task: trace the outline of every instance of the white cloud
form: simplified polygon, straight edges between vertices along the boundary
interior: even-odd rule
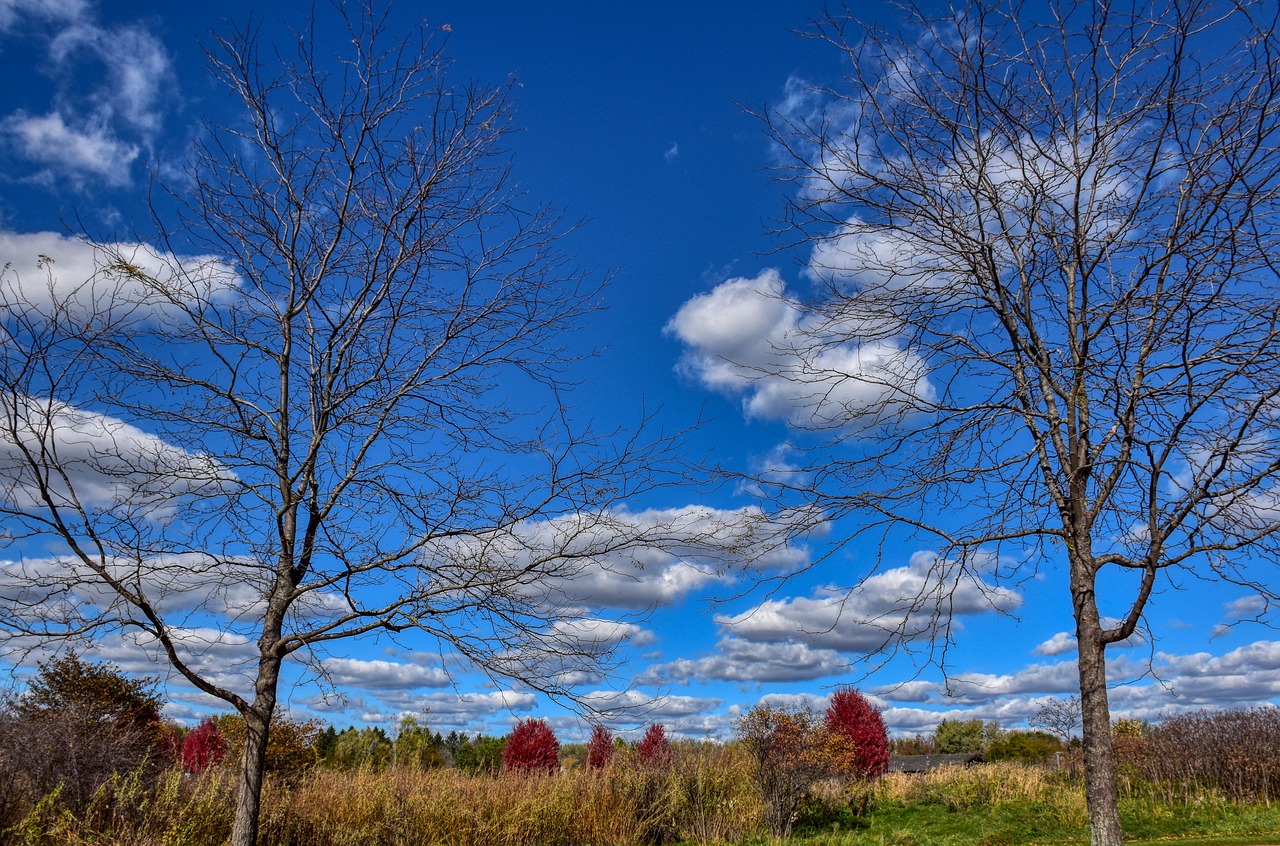
[[[131,166],[142,150],[136,145],[122,140],[104,123],[97,121],[85,122],[74,128],[68,125],[66,117],[59,113],[32,116],[18,111],[0,123],[0,131],[9,136],[24,156],[54,172],[64,171],[81,176],[87,175],[99,177],[108,185],[119,187],[129,183]]]
[[[324,672],[334,684],[352,687],[363,690],[402,690],[422,687],[441,688],[449,686],[452,682],[451,676],[442,667],[432,667],[379,660],[364,660],[344,658],[328,658],[321,661]]]
[[[28,17],[41,21],[64,23],[74,21],[86,17],[89,10],[88,0],[0,0],[0,32],[8,32],[14,29],[21,18]]]
[[[582,695],[582,704],[593,711],[601,713],[608,722],[616,722],[621,720],[650,722],[679,719],[708,712],[723,706],[722,699],[669,695],[651,696],[635,690],[619,691],[597,690]]]
[[[847,671],[849,664],[837,651],[829,649],[815,649],[803,643],[760,643],[729,637],[718,641],[717,655],[693,659],[679,659],[651,667],[637,679],[638,683],[648,685],[712,680],[754,683],[810,680],[832,676]]]
[[[178,553],[131,561],[119,555],[101,562],[109,577],[146,596],[152,607],[175,623],[185,611],[191,619],[207,619],[207,614],[227,620],[253,617],[263,605],[266,585],[272,576],[249,560],[196,553]],[[56,630],[61,620],[109,619],[124,604],[117,592],[98,574],[70,555],[0,560],[0,600],[11,620],[21,626],[46,624]]]
[[[809,312],[789,295],[776,270],[765,270],[754,278],[734,278],[684,303],[665,328],[687,346],[679,369],[712,390],[742,398],[747,418],[783,419],[798,427],[843,427],[858,424],[866,414],[874,419],[906,413],[934,395],[922,359],[904,351],[884,322],[864,316],[823,316]]]
[[[487,721],[500,715],[532,711],[538,703],[536,694],[524,692],[498,691],[465,694],[449,693],[413,694],[401,691],[383,691],[377,697],[394,710],[390,712],[365,712],[359,718],[370,723],[394,723],[404,716],[412,716],[419,719],[426,713],[426,723],[433,727],[447,727],[462,728]]]
[[[950,699],[975,702],[1025,693],[1070,693],[1079,690],[1079,676],[1076,661],[1065,661],[1054,664],[1034,664],[1010,674],[962,673],[950,675],[946,687]]]
[[[594,654],[606,654],[624,642],[641,648],[654,642],[653,633],[634,623],[588,618],[575,618],[557,621],[551,626],[554,639],[572,643],[574,650]]]
[[[104,70],[100,92],[105,99],[95,102],[95,116],[104,119],[113,119],[148,134],[160,129],[162,115],[159,110],[163,96],[171,83],[172,70],[169,57],[160,41],[148,31],[138,26],[123,26],[106,29],[90,23],[81,23],[64,29],[50,42],[49,53],[55,64],[61,65],[87,53],[101,62]]]
[[[1227,604],[1225,610],[1228,617],[1234,620],[1256,618],[1266,613],[1270,608],[1270,601],[1261,594],[1253,594],[1248,596],[1241,597]]]
[[[983,581],[969,569],[929,552],[916,552],[908,565],[866,577],[853,590],[823,588],[810,598],[790,598],[766,601],[757,607],[734,616],[719,615],[715,618],[725,631],[745,640],[768,643],[797,640],[814,647],[859,653],[871,653],[893,640],[910,640],[929,636],[939,624],[955,626],[957,616],[1010,611],[1022,603],[1018,593]]]
[[[25,19],[53,25],[56,30],[47,42],[49,62],[46,69],[59,81],[58,94],[43,115],[20,110],[0,120],[0,131],[20,154],[43,169],[38,176],[44,181],[80,187],[89,180],[118,188],[131,182],[133,165],[158,137],[173,82],[172,63],[162,43],[144,27],[133,25],[105,27],[95,21],[88,4],[67,0],[34,3],[27,0],[0,0],[0,31],[11,35]],[[28,24],[22,28],[27,37],[45,38],[45,30]]]
[[[1056,656],[1077,650],[1076,637],[1068,632],[1059,632],[1033,649],[1033,654],[1044,656]]]
[[[158,250],[146,244],[120,242],[95,245],[80,239],[53,232],[22,233],[0,230],[0,317],[30,310],[47,315],[54,307],[68,309],[74,318],[83,319],[106,313],[129,314],[133,319],[156,320],[172,315],[176,309],[174,303],[206,302],[221,303],[235,298],[240,279],[226,262],[213,255],[179,256]]]
[[[144,519],[163,520],[171,511],[173,503],[188,495],[217,490],[235,477],[212,458],[182,450],[115,417],[75,408],[59,402],[8,394],[0,398],[0,411],[4,422],[0,429],[0,500],[19,511],[40,507],[44,496],[62,508],[101,507]]]
[[[480,559],[523,571],[536,561],[552,560],[564,562],[527,589],[555,607],[641,610],[677,602],[694,591],[717,583],[728,584],[746,572],[797,570],[810,560],[803,544],[786,543],[790,518],[771,518],[758,508],[716,509],[699,505],[673,509],[625,510],[575,514],[521,524],[501,535],[457,539],[428,548],[426,555],[457,563]],[[795,514],[802,526],[816,521],[809,515]]]
[[[253,637],[209,627],[171,627],[169,634],[182,660],[203,678],[216,685],[243,692],[251,689],[258,651]],[[75,644],[77,651],[86,660],[113,664],[124,673],[142,677],[159,678],[168,685],[178,685],[172,696],[195,688],[169,664],[158,641],[148,633],[131,630],[118,635]],[[63,644],[30,638],[9,636],[3,642],[0,659],[28,668],[53,656]]]

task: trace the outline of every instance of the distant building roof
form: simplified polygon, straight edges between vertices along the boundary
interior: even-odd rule
[[[888,765],[888,772],[916,773],[929,772],[948,765],[961,766],[984,762],[983,753],[971,752],[969,753],[917,755],[894,755],[890,757]]]

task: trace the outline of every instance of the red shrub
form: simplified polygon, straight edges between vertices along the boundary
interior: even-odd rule
[[[227,743],[222,733],[212,718],[206,717],[196,728],[187,734],[183,741],[181,749],[181,760],[184,771],[197,773],[220,763],[226,755]]]
[[[861,778],[875,778],[886,771],[889,758],[889,746],[886,728],[879,711],[866,700],[862,695],[852,688],[840,688],[833,694],[825,718],[825,724],[828,730],[842,737],[850,746],[853,754],[852,775]]]
[[[553,731],[547,722],[541,719],[521,720],[509,737],[503,751],[504,768],[511,770],[524,770],[528,771],[541,770],[552,772],[557,769],[559,761],[559,743]]]
[[[636,748],[637,759],[643,764],[651,766],[665,766],[671,763],[673,756],[673,747],[666,734],[663,725],[654,723],[650,726]]]
[[[588,768],[599,769],[605,768],[611,763],[614,751],[612,733],[602,725],[594,725],[588,745],[585,763]]]

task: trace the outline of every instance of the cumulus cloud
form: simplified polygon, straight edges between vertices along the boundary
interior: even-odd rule
[[[359,718],[368,723],[398,722],[402,716],[411,716],[421,719],[423,714],[427,714],[427,721],[430,726],[462,729],[478,723],[483,723],[498,716],[531,711],[538,704],[536,695],[528,692],[494,691],[468,694],[446,693],[414,694],[403,691],[382,691],[377,698],[392,710],[362,713]]]
[[[256,616],[263,606],[266,585],[271,575],[247,558],[213,556],[203,553],[176,553],[133,560],[117,555],[98,562],[106,577],[71,556],[26,557],[0,561],[0,602],[5,610],[0,616],[22,628],[48,626],[55,631],[64,622],[112,619],[124,603],[118,593],[107,583],[106,576],[144,596],[156,611],[170,616],[172,623],[186,611],[191,618],[213,616],[228,620]]]
[[[654,637],[652,632],[634,623],[590,618],[576,618],[556,621],[552,626],[552,631],[557,639],[572,642],[575,649],[592,654],[603,654],[611,651],[624,642],[641,648],[654,642]]]
[[[746,417],[785,420],[795,426],[824,428],[854,425],[866,417],[903,414],[934,395],[923,360],[903,349],[881,322],[868,317],[816,315],[790,296],[776,270],[769,269],[752,278],[733,278],[683,304],[664,330],[686,345],[679,369],[709,389],[732,396],[741,396]]]
[[[67,310],[76,320],[112,314],[138,320],[161,320],[175,313],[179,304],[199,302],[221,303],[234,299],[240,280],[232,267],[215,255],[178,256],[140,243],[116,242],[97,245],[55,232],[22,233],[0,230],[0,317],[9,317],[29,310],[46,316],[55,308]]]
[[[676,602],[698,589],[734,581],[745,572],[789,571],[801,568],[810,560],[803,544],[786,542],[792,531],[787,517],[775,518],[754,507],[729,510],[693,505],[674,509],[625,510],[572,514],[550,519],[523,523],[500,535],[455,539],[431,546],[426,555],[455,562],[498,562],[515,570],[525,570],[537,561],[562,560],[565,566],[554,568],[528,590],[539,593],[549,605],[561,608],[611,608],[643,610]],[[796,515],[802,525],[815,522],[810,515]]]
[[[362,690],[404,690],[423,687],[440,688],[449,686],[452,682],[451,676],[443,668],[400,663],[382,660],[364,660],[344,658],[328,658],[321,661],[324,672],[335,685],[348,686]]]
[[[235,690],[244,690],[251,685],[258,652],[254,637],[207,626],[175,627],[168,632],[182,661],[211,683]],[[186,679],[171,667],[159,642],[149,633],[130,630],[117,635],[76,644],[77,651],[85,660],[112,664],[126,674],[154,679],[158,677],[170,686],[177,685],[173,695],[194,689]],[[0,659],[28,669],[53,656],[63,644],[34,638],[9,636],[0,643]]]
[[[180,449],[120,419],[54,401],[9,394],[0,399],[0,409],[7,423],[0,432],[0,500],[19,511],[39,507],[46,496],[63,508],[103,507],[159,521],[169,514],[173,503],[189,494],[216,491],[235,477],[213,458]]]
[[[812,648],[806,644],[794,642],[776,643],[762,643],[727,637],[718,642],[716,655],[690,659],[679,659],[649,667],[636,681],[644,685],[683,684],[693,681],[727,681],[747,683],[780,682],[810,680],[836,675],[848,669],[849,663],[836,650]]]
[[[1076,637],[1068,632],[1059,632],[1037,646],[1032,650],[1034,654],[1048,657],[1060,655],[1075,651],[1077,647]]]
[[[1154,674],[1161,682],[1139,685],[1130,684],[1113,689],[1111,696],[1114,707],[1122,716],[1154,720],[1169,714],[1205,708],[1253,707],[1271,702],[1280,696],[1280,641],[1259,641],[1217,656],[1206,653],[1181,654],[1157,653],[1154,659]]]
[[[1253,594],[1235,599],[1226,605],[1225,610],[1228,617],[1235,620],[1257,618],[1269,611],[1271,603],[1266,597],[1260,594]]]
[[[623,720],[648,722],[679,719],[704,713],[722,707],[722,699],[671,695],[650,696],[635,690],[618,691],[599,690],[586,693],[580,699],[587,708],[604,716],[607,721],[612,722]]]
[[[9,136],[19,151],[27,158],[54,171],[65,171],[84,176],[100,177],[106,184],[118,187],[129,183],[131,166],[141,152],[139,146],[122,140],[103,123],[95,121],[74,128],[68,125],[66,116],[58,113],[32,115],[19,111],[7,117],[0,125],[0,131]]]
[[[1010,674],[993,674],[970,672],[948,674],[946,681],[915,681],[875,688],[876,692],[887,701],[953,706],[958,705],[978,705],[994,701],[1007,701],[1011,698],[1030,694],[1069,693],[1078,689],[1078,673],[1074,661],[1053,664],[1034,664]]]
[[[959,673],[950,676],[944,688],[948,698],[963,702],[970,701],[974,702],[1026,693],[1070,693],[1079,689],[1079,674],[1075,661],[1065,661],[1053,664],[1033,664],[1011,674]]]
[[[943,616],[953,628],[958,616],[1011,611],[1022,603],[1017,592],[982,581],[970,570],[928,551],[913,554],[908,564],[863,579],[854,590],[823,588],[813,596],[772,600],[734,616],[720,615],[715,618],[724,630],[741,639],[765,643],[799,641],[814,647],[857,653],[872,653],[891,640],[910,640],[931,636]]]

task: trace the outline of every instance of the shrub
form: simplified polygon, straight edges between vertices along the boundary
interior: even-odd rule
[[[1220,712],[1200,711],[1165,720],[1144,737],[1128,738],[1117,746],[1126,763],[1135,767],[1144,777],[1164,786],[1170,800],[1201,802],[1205,790],[1214,790],[1236,803],[1269,803],[1280,798],[1280,708],[1269,706],[1247,710]]]
[[[802,800],[813,784],[847,767],[843,741],[833,745],[831,735],[808,707],[786,708],[761,704],[754,707],[738,720],[735,727],[751,762],[751,772],[763,802],[765,824],[773,837],[788,837]]]
[[[183,739],[180,756],[183,770],[190,773],[199,773],[222,762],[227,753],[227,741],[213,719],[207,716]]]
[[[97,790],[116,773],[144,772],[146,781],[152,780],[172,759],[171,730],[160,718],[161,699],[154,691],[155,681],[129,678],[113,666],[83,661],[73,651],[39,665],[39,671],[21,696],[5,696],[0,703],[0,765],[0,828],[9,818],[59,788],[59,801],[74,813],[83,810]]]
[[[587,747],[585,762],[586,767],[593,769],[602,769],[606,767],[612,762],[614,753],[613,738],[611,733],[605,726],[597,724],[593,728]]]
[[[656,723],[650,726],[636,748],[636,758],[642,765],[657,767],[665,767],[670,765],[673,759],[673,748],[663,725]]]
[[[886,728],[879,711],[873,706],[857,691],[851,688],[840,688],[832,696],[824,721],[827,730],[845,739],[852,754],[849,774],[856,778],[865,779],[878,777],[887,770],[889,755],[889,746]]]
[[[266,750],[266,771],[289,778],[298,777],[313,768],[319,761],[318,745],[323,735],[320,722],[314,720],[298,721],[278,713],[272,720]],[[228,756],[238,759],[243,752],[245,741],[244,720],[237,714],[224,714],[213,718],[226,741]]]
[[[1065,751],[1065,745],[1059,739],[1044,731],[1010,731],[989,746],[986,757],[991,761],[1015,760],[1025,763],[1040,763],[1050,761],[1057,755]]]
[[[549,724],[543,719],[521,720],[508,738],[502,753],[503,767],[508,770],[538,771],[553,772],[558,768],[559,758],[559,742]]]

